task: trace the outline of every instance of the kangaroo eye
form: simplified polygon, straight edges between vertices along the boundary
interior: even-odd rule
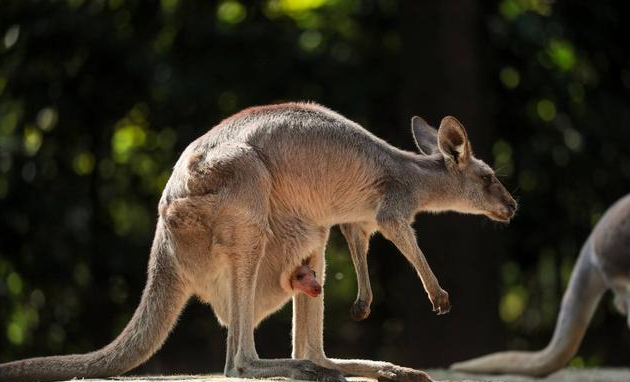
[[[483,175],[482,178],[485,184],[487,185],[491,185],[494,181],[493,176],[491,175]]]
[[[314,271],[312,271],[312,274],[315,279],[317,276],[316,272]]]
[[[305,274],[300,273],[296,275],[296,279],[299,281],[301,281],[303,279],[304,275]]]

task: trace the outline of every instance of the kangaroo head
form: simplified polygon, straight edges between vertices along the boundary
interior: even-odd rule
[[[421,117],[412,117],[412,131],[417,147],[423,155],[441,155],[443,159],[442,163],[446,168],[445,175],[440,182],[445,186],[442,190],[445,204],[442,209],[454,210],[459,212],[484,215],[496,221],[507,222],[513,217],[517,207],[517,203],[497,178],[492,168],[481,160],[474,157],[466,131],[462,124],[455,118],[451,116],[444,117],[438,130],[428,125]]]

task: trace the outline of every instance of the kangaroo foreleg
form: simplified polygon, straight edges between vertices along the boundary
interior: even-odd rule
[[[351,309],[351,316],[354,320],[359,321],[368,317],[370,313],[370,307],[373,297],[370,282],[367,261],[367,256],[370,234],[369,230],[367,230],[360,224],[343,224],[339,226],[347,242],[357,277],[358,290],[356,299]]]
[[[417,244],[414,231],[405,218],[401,216],[392,215],[386,212],[379,212],[377,219],[380,232],[397,247],[413,266],[418,274],[433,306],[433,310],[439,314],[444,314],[450,312],[450,305],[448,293],[441,288],[424,255]]]

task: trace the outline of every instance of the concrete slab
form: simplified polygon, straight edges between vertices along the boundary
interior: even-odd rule
[[[534,378],[512,375],[480,375],[455,372],[443,369],[434,369],[426,370],[435,381],[446,382],[630,382],[630,368],[591,368],[585,369],[567,368],[550,375],[544,378]],[[137,376],[121,377],[105,379],[86,379],[81,381],[86,382],[110,382],[114,381],[133,382],[226,382],[249,381],[261,381],[235,378],[227,378],[218,374],[211,374],[209,375],[189,375],[167,376]],[[371,380],[363,378],[349,378],[350,381],[371,381]],[[288,379],[279,378],[271,380],[292,381]]]

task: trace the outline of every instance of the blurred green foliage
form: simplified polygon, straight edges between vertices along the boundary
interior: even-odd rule
[[[246,106],[295,99],[315,100],[338,110],[389,140],[411,142],[406,127],[407,115],[399,116],[402,49],[399,23],[402,2],[395,0],[270,0],[262,1],[106,0],[30,1],[6,0],[0,3],[0,361],[42,354],[84,352],[105,344],[124,327],[139,300],[156,213],[154,208],[174,162],[186,144],[226,116]],[[503,0],[483,5],[479,25],[491,55],[486,58],[487,86],[492,89],[498,136],[493,138],[493,165],[520,198],[521,209],[515,222],[501,233],[508,239],[500,269],[501,285],[474,281],[479,291],[502,288],[496,314],[507,324],[509,347],[540,348],[550,337],[561,296],[580,246],[606,206],[628,191],[630,183],[630,52],[621,1],[565,2],[546,0]],[[327,344],[343,355],[354,342],[385,358],[397,353],[385,339],[401,336],[406,324],[378,309],[384,300],[405,301],[408,290],[384,290],[379,280],[409,272],[398,263],[385,266],[384,260],[371,264],[375,299],[370,328],[350,322],[348,312],[356,292],[354,272],[344,243],[335,230],[328,249]],[[224,333],[212,326],[209,312],[192,305],[164,351],[168,354],[149,365],[149,370],[205,371],[222,369]],[[598,312],[592,327],[602,336],[591,338],[573,365],[628,362],[616,348],[630,343],[629,337],[620,335],[625,326],[606,306]],[[275,322],[262,324],[268,340],[283,335],[284,341],[262,341],[263,354],[287,356],[290,312],[286,307]],[[441,346],[439,333],[427,333],[426,342]],[[211,355],[197,355],[197,346],[209,346]],[[422,349],[415,356],[420,359],[429,349]],[[618,338],[613,347],[606,338]]]

